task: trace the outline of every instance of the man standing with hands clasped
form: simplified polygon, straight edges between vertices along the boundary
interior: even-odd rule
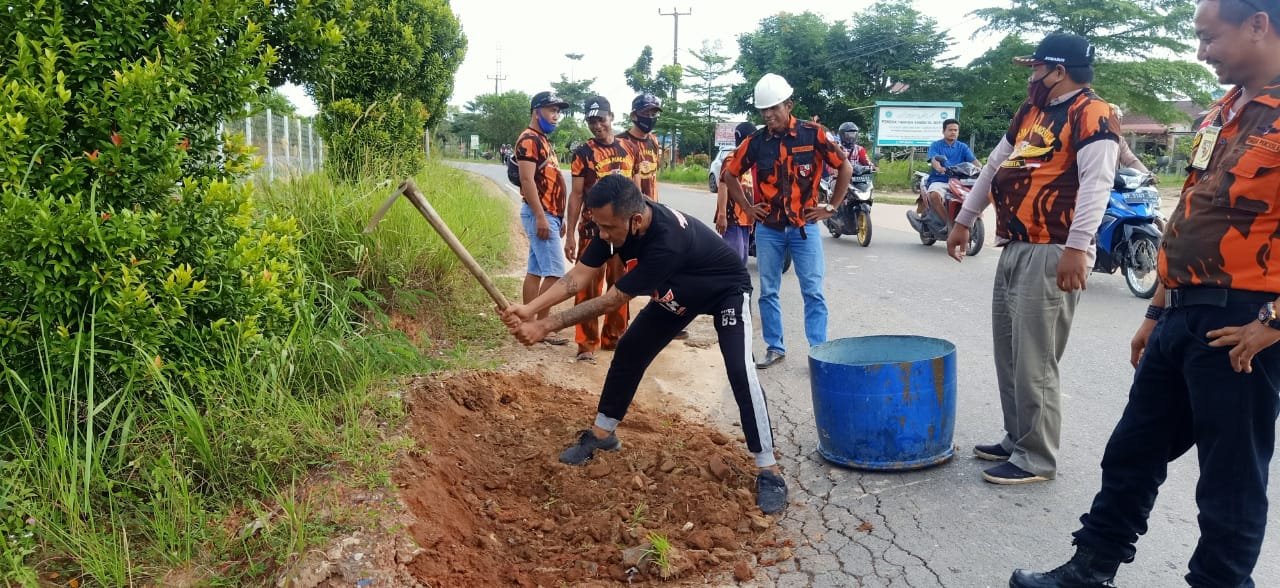
[[[647,295],[651,299],[622,336],[606,376],[593,425],[580,433],[577,441],[562,452],[558,460],[571,466],[587,463],[596,451],[618,451],[622,446],[615,431],[628,410],[643,375],[653,360],[698,314],[711,315],[747,445],[760,469],[757,478],[757,504],[765,514],[785,509],[788,493],[774,454],[771,424],[763,392],[751,359],[750,277],[745,267],[719,235],[702,223],[644,197],[631,179],[609,174],[588,191],[585,203],[597,226],[598,236],[587,245],[576,264],[557,285],[526,305],[513,305],[503,312],[504,324],[526,346],[540,340],[548,332],[569,326],[627,303],[636,296]],[[534,317],[576,293],[578,289],[598,277],[605,263],[616,254],[629,270],[603,295],[541,320]]]
[[[1160,286],[1131,344],[1136,371],[1126,407],[1103,453],[1101,487],[1075,535],[1076,554],[1065,564],[1045,574],[1015,570],[1009,585],[1016,588],[1112,587],[1120,563],[1132,561],[1170,463],[1195,446],[1200,472],[1195,494],[1201,536],[1189,562],[1188,585],[1199,587],[1250,587],[1267,523],[1269,466],[1274,452],[1280,373],[1280,321],[1277,317],[1280,197],[1280,4],[1274,0],[1199,0],[1194,21],[1199,57],[1216,71],[1219,83],[1236,85],[1207,114],[1195,140],[1189,174],[1164,236],[1159,261]]]
[[[1023,484],[1055,478],[1061,418],[1058,363],[1064,351],[1076,306],[1092,266],[1095,253],[1094,237],[1106,207],[1115,172],[1118,147],[1118,127],[1109,104],[1099,98],[1089,86],[1093,76],[1094,49],[1083,36],[1055,33],[1041,41],[1033,56],[1017,58],[1014,62],[1031,67],[1027,101],[1021,106],[1001,143],[995,148],[957,218],[947,243],[949,255],[962,262],[972,224],[991,201],[997,208],[997,243],[1003,246],[996,271],[992,300],[992,322],[995,363],[1005,434],[999,442],[973,448],[978,458],[1003,462],[982,472],[985,480],[997,484]]]

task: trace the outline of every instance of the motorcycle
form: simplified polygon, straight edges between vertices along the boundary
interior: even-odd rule
[[[833,237],[838,238],[844,234],[855,235],[859,244],[864,247],[869,246],[872,236],[872,226],[870,212],[873,201],[873,184],[871,175],[874,168],[853,163],[854,172],[845,197],[840,207],[833,216],[824,221],[826,226]],[[822,180],[820,184],[820,201],[824,203],[830,202],[832,189],[834,189],[835,177],[831,176]]]
[[[1122,272],[1127,286],[1134,295],[1143,299],[1151,299],[1158,285],[1157,264],[1159,243],[1162,235],[1158,210],[1159,197],[1152,175],[1128,168],[1122,168],[1117,171],[1106,210],[1096,236],[1097,254],[1093,272],[1104,273]]]
[[[981,171],[980,167],[971,162],[963,162],[946,168],[946,174],[949,178],[946,192],[944,196],[944,205],[953,222],[958,215],[966,198],[976,181]],[[908,221],[917,232],[923,245],[930,246],[939,241],[946,242],[948,235],[947,222],[938,216],[931,206],[925,205],[923,219],[911,211],[907,211]],[[985,235],[984,220],[977,218],[970,229],[970,235],[966,255],[975,257],[982,248]],[[928,173],[918,171],[914,173],[912,185],[921,199],[926,197],[924,193],[927,188]]]

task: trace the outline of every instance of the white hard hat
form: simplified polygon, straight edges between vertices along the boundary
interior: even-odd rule
[[[781,103],[791,97],[793,89],[785,79],[777,74],[767,73],[756,83],[754,90],[754,106],[759,109],[769,108]]]

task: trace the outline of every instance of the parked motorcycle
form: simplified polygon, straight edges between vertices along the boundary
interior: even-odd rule
[[[1157,265],[1158,249],[1162,233],[1159,227],[1160,219],[1158,211],[1159,197],[1152,175],[1129,168],[1122,168],[1117,170],[1107,207],[1097,233],[1097,257],[1093,271],[1101,273],[1113,273],[1121,271],[1130,290],[1136,297],[1151,299],[1158,285]]]
[[[869,246],[872,235],[872,225],[870,213],[873,202],[873,187],[872,176],[875,168],[854,163],[853,168],[854,172],[844,200],[833,216],[824,221],[826,226],[833,237],[838,238],[843,235],[855,235],[859,244],[864,247]],[[820,184],[820,202],[826,203],[831,201],[831,192],[834,188],[835,177],[831,176],[822,180]]]
[[[966,198],[980,174],[981,168],[970,161],[946,167],[946,173],[949,179],[948,188],[944,197],[944,204],[953,222],[958,215]],[[923,207],[926,215],[922,218],[917,216],[914,211],[907,211],[908,221],[917,232],[923,245],[930,246],[939,241],[946,242],[948,234],[946,220],[940,218],[933,208],[927,204]],[[982,248],[985,235],[984,220],[977,218],[970,229],[970,236],[966,255],[975,257]],[[914,174],[912,184],[920,198],[924,198],[928,173],[919,171]]]

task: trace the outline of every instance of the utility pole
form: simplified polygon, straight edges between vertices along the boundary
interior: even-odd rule
[[[680,12],[677,7],[673,6],[673,10],[668,13],[659,9],[660,16],[672,16],[674,23],[673,46],[673,64],[678,65],[678,49],[679,31],[678,24],[680,16],[692,15],[691,7],[687,12]],[[678,134],[677,130],[673,128],[671,136],[670,163],[673,168],[676,162],[677,148],[677,138]],[[677,94],[679,85],[678,81],[673,85],[670,108],[675,112],[678,111],[678,99]]]
[[[498,49],[498,56],[496,62],[496,71],[495,75],[487,76],[488,79],[494,80],[495,87],[494,88],[494,93],[496,96],[499,92],[499,85],[500,81],[508,79],[507,75],[502,74],[502,69],[501,46]]]

